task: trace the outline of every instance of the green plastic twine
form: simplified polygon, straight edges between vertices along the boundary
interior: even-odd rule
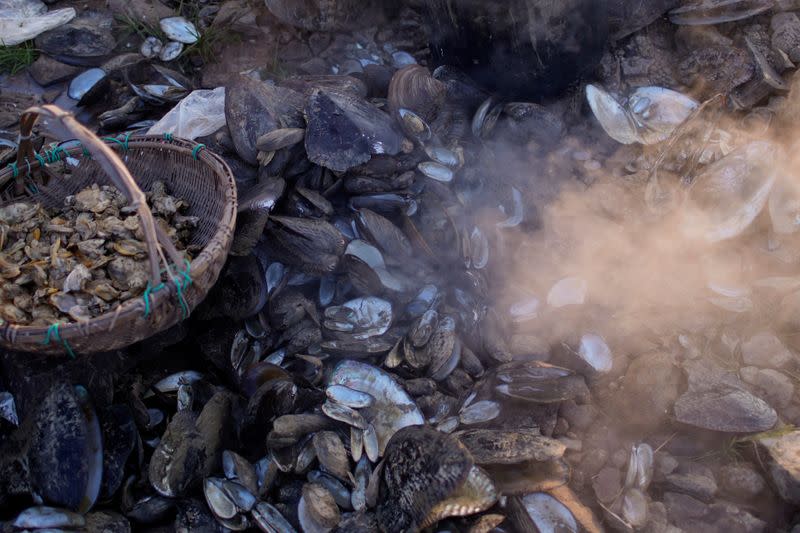
[[[183,290],[187,288],[191,285],[192,281],[190,274],[190,263],[185,261],[186,265],[185,269],[178,271],[182,277],[173,277],[172,280],[175,285],[178,299],[181,310],[181,314],[184,319],[188,316],[188,305],[183,294]],[[149,281],[143,294],[144,306],[145,306],[144,315],[146,317],[151,313],[150,297],[152,293],[159,291],[165,288],[165,284],[163,282],[153,288]]]
[[[205,144],[197,144],[192,151],[192,156],[196,161],[198,158],[198,152],[204,148],[205,148]]]
[[[61,160],[61,156],[60,153],[65,153],[62,147],[56,146],[50,151],[45,151],[47,158],[48,162],[53,163]]]
[[[168,141],[172,141],[173,139],[173,134],[171,133],[164,133],[164,139]]]
[[[143,298],[145,307],[144,316],[147,317],[150,313],[150,297],[151,293],[156,292],[164,288],[164,283],[160,283],[157,287],[152,287],[149,280],[147,286],[143,294]]]
[[[12,177],[15,178],[19,176],[19,170],[16,162],[12,162],[7,165],[8,167],[12,169]]]
[[[52,336],[56,342],[61,342],[65,349],[68,355],[73,359],[75,359],[75,354],[70,345],[66,339],[61,337],[59,331],[60,323],[57,322],[50,325],[47,330],[45,339],[42,344],[49,345]]]
[[[102,139],[105,141],[114,142],[120,145],[123,149],[123,150],[127,150],[127,142],[119,141],[121,140],[111,137],[107,137]]]

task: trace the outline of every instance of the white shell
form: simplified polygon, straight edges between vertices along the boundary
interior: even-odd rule
[[[626,109],[610,94],[599,87],[589,84],[586,88],[586,96],[593,113],[606,133],[615,140],[623,144],[632,144],[640,140],[634,124]]]
[[[68,96],[75,100],[79,100],[95,86],[100,81],[106,76],[106,72],[99,68],[93,68],[88,70],[87,70],[77,76],[70,82],[68,90]]]
[[[153,36],[150,36],[145,39],[140,47],[140,53],[146,58],[150,59],[158,55],[162,51],[163,43],[159,39]]]
[[[343,385],[352,389],[371,394],[376,400],[372,406],[358,411],[373,425],[377,435],[380,453],[382,454],[389,440],[398,430],[411,425],[422,425],[424,421],[423,415],[415,403],[395,379],[385,372],[371,365],[357,361],[345,360],[338,364],[334,370],[327,385]]]
[[[159,55],[159,58],[161,61],[168,62],[178,58],[183,51],[184,45],[179,42],[171,41],[161,48]]]
[[[669,89],[658,87],[640,87],[628,98],[628,109],[635,125],[640,143],[650,145],[665,141],[670,137],[677,127],[681,125],[698,107],[698,102],[678,92]]]
[[[14,2],[14,8],[3,7],[5,3],[0,5],[0,40],[3,46],[14,46],[36,37],[42,33],[58,27],[72,20],[76,15],[75,9],[70,7],[46,12],[46,7],[40,2]]]
[[[589,333],[582,336],[580,343],[579,356],[590,366],[597,372],[604,373],[609,372],[613,366],[613,358],[611,350],[603,338],[599,335],[593,333]]]
[[[544,493],[533,493],[527,495],[522,498],[522,502],[529,516],[539,531],[574,533],[579,531],[576,519],[568,508],[551,495]]]
[[[744,146],[709,166],[694,182],[688,192],[688,203],[683,228],[687,236],[699,237],[711,242],[715,242],[735,237],[742,233],[755,219],[761,212],[766,204],[776,178],[774,162],[778,154],[777,147],[769,142],[757,141]]]
[[[194,24],[183,17],[168,17],[160,20],[160,27],[165,34],[170,40],[188,44],[194,44],[199,38],[199,33]]]
[[[785,234],[796,233],[800,227],[800,184],[796,180],[792,180],[789,176],[781,176],[776,182],[770,194],[768,205],[769,213],[773,229],[776,233]]]

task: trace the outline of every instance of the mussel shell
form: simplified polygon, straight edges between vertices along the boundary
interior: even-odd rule
[[[494,389],[501,394],[515,399],[537,403],[547,403],[563,401],[588,394],[588,390],[584,378],[567,369],[536,361],[517,361],[500,365],[496,370],[497,384]]]
[[[309,99],[306,111],[307,128],[305,139],[305,145],[309,161],[338,172],[343,172],[369,161],[373,153],[394,155],[400,152],[402,145],[402,139],[390,117],[368,102],[350,95],[331,91],[315,90]]]
[[[558,531],[562,533],[578,533],[579,529],[578,523],[568,508],[551,495],[543,492],[535,492],[521,497],[514,497],[509,500],[510,518],[519,531]]]
[[[261,151],[267,152],[271,151],[275,151],[295,145],[303,140],[305,136],[305,128],[280,128],[267,133],[259,137],[256,142],[256,148]]]
[[[100,496],[103,500],[111,498],[117,491],[124,480],[125,466],[131,454],[137,445],[139,437],[135,422],[130,408],[125,405],[113,405],[101,417],[104,449],[103,460],[103,475]]]
[[[280,86],[289,88],[303,94],[308,97],[317,89],[321,89],[351,94],[356,97],[363,98],[367,97],[367,88],[361,80],[353,76],[339,75],[295,75],[285,79],[280,82]]]
[[[428,68],[415,64],[404,67],[397,71],[392,78],[388,91],[388,100],[390,112],[397,117],[400,109],[407,109],[413,112],[429,124],[435,121],[446,97],[446,88],[444,84],[433,77]]]
[[[86,524],[86,519],[80,514],[65,510],[44,506],[31,507],[21,512],[12,523],[13,527],[21,529],[68,528],[83,528]]]
[[[266,502],[261,501],[257,503],[252,512],[253,518],[261,530],[270,533],[296,533],[296,531],[281,513],[278,509]]]
[[[388,219],[366,208],[357,210],[355,218],[356,225],[360,233],[368,240],[382,250],[387,257],[397,260],[406,260],[413,255],[413,249],[410,242],[403,232],[393,223]]]
[[[398,430],[406,426],[423,424],[424,420],[421,412],[414,402],[396,380],[387,373],[373,366],[353,360],[346,360],[338,364],[329,378],[328,385],[342,385],[372,395],[377,401],[370,407],[360,410],[361,414],[374,426],[378,438],[380,452],[384,451],[389,440]]]
[[[78,101],[79,106],[87,105],[99,99],[109,86],[109,82],[105,71],[99,68],[93,68],[84,72],[77,76],[70,82],[68,92],[69,97]]]
[[[273,86],[245,76],[237,76],[226,87],[225,110],[226,121],[237,152],[242,159],[253,165],[258,164],[256,143],[259,137],[275,129],[290,127],[303,127],[302,116],[303,96],[290,89]]]
[[[508,495],[522,495],[540,491],[546,491],[566,484],[570,475],[570,466],[562,459],[547,462],[529,461],[513,464],[493,464],[484,466],[494,482],[499,492]]]
[[[489,464],[516,464],[527,461],[538,461],[542,462],[561,458],[565,451],[565,445],[554,439],[540,435],[539,431],[534,429],[520,429],[513,431],[486,429],[468,429],[454,434],[471,452],[476,464],[482,465]]]
[[[466,516],[482,512],[494,505],[498,498],[498,494],[489,476],[479,466],[473,466],[470,471],[464,483],[460,486],[445,500],[435,505],[422,524],[423,528],[449,517],[460,516]]]
[[[286,414],[290,414],[294,409],[299,391],[297,386],[291,381],[287,379],[275,379],[267,382],[260,386],[248,403],[245,413],[245,417],[241,427],[241,437],[242,441],[259,448],[264,446],[271,422],[277,418]]]
[[[215,308],[217,312],[234,320],[240,320],[257,314],[265,305],[268,298],[265,273],[260,263],[252,253],[242,257],[231,256],[220,277],[220,281],[215,286],[208,300],[208,307]]]
[[[705,0],[700,2],[695,2],[676,8],[669,12],[670,21],[675,24],[690,25],[704,25],[724,23],[745,19],[773,8],[773,2],[769,0]]]
[[[101,484],[103,455],[101,431],[98,420],[84,390],[80,393],[72,386],[62,383],[53,386],[40,405],[36,415],[29,454],[32,483],[37,493],[47,502],[84,513],[92,507],[99,493]]]
[[[378,505],[377,518],[383,530],[398,531],[419,529],[435,506],[446,499],[465,482],[473,466],[470,454],[455,438],[424,426],[413,426],[402,429],[395,434],[387,447],[381,479],[380,493],[382,500]]]
[[[335,432],[329,431],[322,431],[314,434],[312,441],[314,449],[322,470],[331,474],[343,482],[349,482],[349,476],[350,468],[347,452],[340,438]]]

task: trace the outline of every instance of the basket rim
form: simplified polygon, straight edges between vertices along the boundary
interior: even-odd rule
[[[204,272],[217,258],[210,250],[214,244],[222,245],[217,249],[227,256],[231,243],[236,220],[238,198],[235,179],[229,166],[219,155],[205,148],[204,144],[191,140],[171,136],[122,134],[115,137],[102,137],[102,141],[116,151],[124,153],[136,148],[168,150],[186,155],[204,164],[212,170],[222,187],[219,193],[223,200],[223,209],[221,215],[215,222],[215,231],[200,253],[191,260],[189,271]],[[58,323],[57,331],[62,337],[85,336],[101,331],[110,332],[121,318],[135,313],[144,314],[145,305],[141,296],[125,301],[112,310],[84,321]],[[22,346],[47,336],[51,327],[14,324],[0,318],[0,337],[12,344]],[[174,283],[165,283],[165,289],[150,294],[151,309],[171,304],[166,300],[173,299],[172,308],[176,294]],[[75,146],[61,149],[60,153],[79,159],[87,157],[79,141]],[[11,167],[0,170],[0,185],[4,183],[15,174]],[[38,159],[29,164],[31,171],[40,168],[41,163]],[[197,292],[196,285],[192,284],[187,290]],[[17,199],[0,203],[5,206]],[[75,141],[69,138],[59,144]],[[125,137],[123,141],[117,137]]]

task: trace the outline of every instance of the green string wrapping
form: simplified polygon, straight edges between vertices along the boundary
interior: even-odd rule
[[[66,351],[70,358],[75,359],[75,354],[70,345],[66,339],[61,337],[59,331],[60,323],[57,322],[50,325],[47,330],[45,339],[42,344],[45,345],[49,345],[51,337],[57,342],[61,342]]]
[[[120,145],[124,151],[128,151],[128,140],[127,135],[124,141],[111,137],[108,137],[102,139],[105,141],[114,142]]]
[[[12,169],[12,177],[15,178],[19,176],[19,170],[16,162],[12,162],[7,165],[8,167]]]
[[[51,151],[45,151],[45,154],[49,163],[57,162],[61,160],[62,154],[67,155],[63,148],[59,146],[55,146]]]
[[[47,162],[43,156],[37,153],[34,155],[40,165],[40,168],[44,168],[46,166]]]
[[[206,147],[205,146],[204,144],[197,144],[192,151],[192,157],[196,160],[198,159],[198,155],[199,151]]]
[[[190,273],[190,262],[186,260],[184,269],[178,271],[180,275],[172,278],[172,282],[175,284],[177,293],[178,301],[181,308],[181,312],[182,320],[186,318],[189,312],[187,303],[183,294],[183,290],[187,288],[191,285],[192,281]],[[150,297],[152,293],[157,292],[167,287],[163,282],[153,288],[149,281],[143,294],[144,306],[144,316],[148,317],[151,311]],[[162,269],[161,274],[165,273],[165,269]]]
[[[171,133],[164,133],[163,138],[168,141],[172,141],[173,139],[173,134]]]

